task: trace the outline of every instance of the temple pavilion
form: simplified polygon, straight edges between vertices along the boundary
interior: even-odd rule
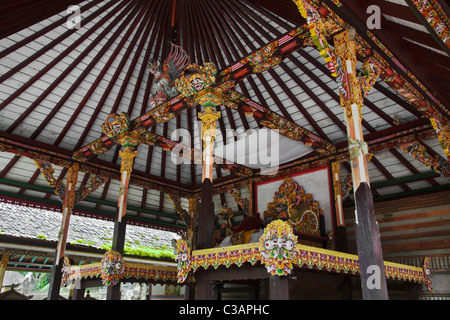
[[[86,288],[106,286],[108,300],[121,300],[121,285],[125,282],[179,286],[186,300],[257,299],[450,299],[450,7],[445,0],[214,0],[62,0],[36,1],[26,0],[4,2],[0,7],[0,284],[7,270],[40,271],[51,273],[48,300],[58,300],[62,287],[72,287],[70,299],[86,300]]]

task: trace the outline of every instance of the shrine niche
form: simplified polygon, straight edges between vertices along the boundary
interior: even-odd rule
[[[318,202],[313,200],[312,195],[305,192],[304,188],[298,184],[289,177],[286,177],[273,197],[273,201],[268,204],[267,209],[264,213],[264,221],[269,222],[277,220],[286,220],[292,227],[295,232],[303,233],[308,235],[321,236],[320,223],[321,216],[323,213],[319,206]]]

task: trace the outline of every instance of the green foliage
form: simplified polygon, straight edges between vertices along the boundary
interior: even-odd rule
[[[144,257],[157,258],[165,258],[174,259],[175,255],[173,254],[173,250],[169,250],[165,248],[157,249],[151,248],[147,246],[132,247],[128,245],[124,245],[124,253],[126,254]]]

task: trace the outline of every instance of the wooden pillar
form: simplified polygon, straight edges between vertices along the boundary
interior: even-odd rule
[[[254,194],[255,194],[255,184],[253,180],[254,179],[249,179],[248,181],[249,197],[250,195],[249,204],[249,210],[248,214],[251,216],[253,216],[257,214],[256,209],[254,209],[258,206],[256,206]]]
[[[119,194],[118,205],[116,209],[116,215],[113,234],[112,245],[112,250],[118,252],[123,256],[124,250],[126,227],[127,220],[126,215],[127,198],[129,182],[133,166],[133,161],[138,152],[134,149],[137,144],[131,146],[129,145],[125,146],[124,151],[119,151],[119,155],[121,156],[121,180]],[[108,286],[106,300],[120,300],[121,296],[120,291],[120,283],[112,286]]]
[[[5,274],[8,262],[9,262],[9,254],[5,253],[6,254],[2,254],[2,257],[0,265],[0,294],[1,292],[1,287],[2,289]]]
[[[206,280],[206,274],[209,270],[205,270],[201,269],[202,270],[198,270],[195,274],[196,279],[195,298],[197,300],[213,300],[214,298],[214,282],[209,280]]]
[[[62,222],[59,234],[58,241],[49,285],[48,300],[58,300],[59,296],[62,277],[62,270],[67,237],[71,213],[75,202],[75,194],[78,177],[79,166],[76,162],[68,171],[66,191],[62,208]]]
[[[405,286],[405,296],[406,300],[419,300],[420,296],[420,289],[422,285],[420,284],[415,283],[411,282],[407,282],[404,286]]]
[[[370,189],[366,155],[368,154],[368,147],[364,140],[361,122],[361,109],[363,105],[363,97],[360,82],[356,72],[356,45],[354,39],[355,31],[349,26],[346,30],[334,36],[335,53],[340,61],[338,68],[338,79],[340,86],[345,90],[340,90],[340,103],[344,110],[347,128],[349,147],[348,145],[353,182],[353,189],[355,193],[356,213],[355,227],[360,269],[362,291],[364,299],[388,299],[387,288],[379,232],[375,217],[372,194]]]
[[[220,112],[215,111],[211,106],[206,106],[203,112],[199,113],[198,117],[202,120],[203,159],[203,169],[201,195],[201,200],[199,216],[199,223],[197,249],[204,249],[214,247],[214,205],[212,199],[212,183],[213,179],[212,174],[214,161],[213,156],[214,142],[216,134],[216,121],[220,116]]]
[[[214,247],[214,204],[212,200],[212,181],[208,178],[202,181],[200,210],[199,213],[197,249],[203,249],[210,248]]]
[[[202,120],[203,159],[203,168],[201,194],[201,201],[200,205],[197,238],[197,249],[204,249],[214,247],[214,205],[212,199],[212,182],[213,180],[212,173],[214,161],[213,156],[214,141],[216,134],[216,121],[220,116],[220,112],[213,111],[213,108],[206,106],[203,113],[199,113],[198,117]],[[196,272],[196,288],[195,292],[197,300],[209,300],[213,299],[213,290],[214,286],[213,282],[205,280],[205,276],[206,270],[200,270]]]
[[[75,285],[72,296],[72,300],[84,300],[85,291],[86,289],[82,284],[83,279],[79,278],[75,280]]]
[[[362,182],[355,194],[357,223],[355,223],[356,235],[356,240],[358,253],[360,273],[363,299],[368,300],[388,300],[387,285],[380,237],[378,225],[375,218],[372,193],[369,186],[366,182]]]
[[[335,250],[343,252],[347,252],[348,250],[346,230],[344,219],[344,214],[342,202],[341,186],[340,173],[340,162],[332,162],[332,178],[334,190],[334,202],[335,208],[336,224],[334,230],[334,238]]]
[[[184,299],[187,300],[195,300],[195,287],[193,286],[186,286],[185,290],[185,294]]]
[[[344,217],[344,213],[342,203],[341,187],[340,174],[341,173],[340,168],[340,163],[338,162],[333,162],[332,165],[332,175],[334,191],[335,206],[336,224],[339,227],[345,227]]]
[[[269,280],[269,299],[272,300],[289,300],[289,281],[287,276],[270,275]]]
[[[188,230],[188,243],[191,249],[191,250],[195,250],[197,248],[196,241],[196,229],[195,231],[196,226],[196,222],[198,211],[199,206],[198,202],[198,198],[194,197],[196,198],[189,198],[189,206],[188,211],[190,219],[189,221]]]

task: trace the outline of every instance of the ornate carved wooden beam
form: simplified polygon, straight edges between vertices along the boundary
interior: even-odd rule
[[[225,92],[234,87],[236,82],[239,81],[253,73],[263,72],[276,65],[285,57],[303,45],[303,40],[306,36],[306,28],[299,27],[273,42],[260,49],[226,69],[218,73],[217,78],[217,89]],[[179,115],[182,110],[193,106],[185,94],[179,94],[177,97],[165,102],[141,116],[135,119],[130,121],[130,132],[142,128],[148,129],[157,123],[167,122]],[[75,151],[73,155],[74,159],[88,159],[95,154],[100,154],[110,149],[115,144],[112,138],[106,136],[96,140],[84,147]]]
[[[450,56],[450,28],[448,25],[449,18],[446,13],[444,9],[437,0],[432,0],[426,1],[410,0],[405,1],[410,8],[419,20],[422,23],[439,45],[441,49],[445,51]]]
[[[112,179],[120,179],[120,167],[114,163],[108,162],[98,159],[92,160],[87,162],[77,161],[72,159],[72,152],[68,150],[14,135],[3,132],[0,132],[0,151],[10,152],[20,156],[24,156],[34,160],[48,161],[54,165],[69,168],[74,162],[78,162],[81,172],[87,172]],[[158,190],[163,190],[166,192],[173,192],[190,197],[193,189],[189,186],[143,172],[134,170],[135,174],[130,177],[130,183],[144,188],[148,188]]]
[[[405,152],[413,156],[417,160],[426,166],[432,168],[436,172],[442,177],[450,177],[450,165],[448,160],[438,155],[432,156],[428,155],[426,147],[416,140],[402,139],[398,143],[398,147]]]
[[[423,76],[424,69],[414,62],[413,53],[406,50],[398,51],[402,46],[407,45],[406,41],[391,33],[370,32],[367,28],[365,22],[367,18],[366,12],[358,2],[344,0],[336,2],[328,0],[323,1],[326,6],[328,12],[333,13],[333,17],[343,25],[343,19],[348,23],[354,25],[358,33],[356,37],[358,44],[357,52],[364,57],[368,57],[384,66],[380,77],[405,99],[412,104],[428,118],[437,118],[442,123],[447,123],[450,118],[450,110],[439,99],[446,103],[446,99],[441,96],[436,90],[432,92],[425,87],[434,88],[429,82],[429,78]],[[409,71],[399,60],[405,61]]]

